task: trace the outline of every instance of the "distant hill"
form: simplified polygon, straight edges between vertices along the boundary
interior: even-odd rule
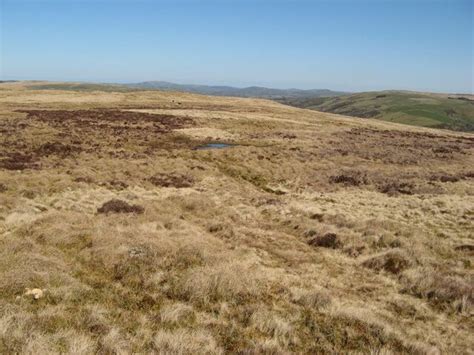
[[[380,91],[378,92],[367,92],[329,98],[318,97],[308,98],[284,98],[277,101],[293,106],[325,112],[334,113],[363,118],[370,118],[418,126],[464,131],[474,131],[474,95],[453,95],[424,93],[400,91]]]
[[[333,97],[337,96],[350,94],[349,93],[334,91],[326,89],[313,89],[309,90],[295,89],[278,89],[254,86],[252,87],[240,88],[228,86],[187,85],[161,81],[149,81],[145,82],[127,84],[91,83],[47,83],[30,85],[29,88],[35,90],[56,90],[79,91],[101,91],[110,92],[114,91],[121,92],[148,90],[153,90],[176,91],[194,93],[213,96],[225,96],[263,98],[270,99],[297,98]]]
[[[153,89],[179,91],[186,92],[203,94],[207,95],[224,96],[249,97],[277,99],[278,98],[299,98],[322,97],[333,97],[346,94],[348,93],[334,91],[326,89],[313,89],[309,90],[293,89],[278,89],[254,86],[250,87],[240,88],[228,86],[187,85],[183,84],[178,84],[162,81],[148,81],[134,84],[127,84],[125,85],[131,88],[142,89]]]
[[[118,84],[111,84],[89,83],[75,83],[69,82],[67,83],[43,82],[39,84],[35,84],[27,85],[27,88],[31,90],[58,90],[73,91],[88,92],[92,91],[113,92],[123,92],[138,91],[139,89],[130,88],[130,87]]]

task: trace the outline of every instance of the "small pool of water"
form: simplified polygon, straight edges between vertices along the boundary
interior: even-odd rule
[[[235,146],[234,144],[220,143],[210,143],[194,148],[195,150],[199,150],[216,149],[220,149],[233,147]]]

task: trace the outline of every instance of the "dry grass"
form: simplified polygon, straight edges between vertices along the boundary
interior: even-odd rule
[[[170,354],[219,353],[268,354],[307,353],[466,353],[474,347],[472,229],[474,218],[474,139],[473,135],[413,128],[382,122],[364,121],[283,106],[266,100],[236,99],[166,92],[75,92],[26,90],[22,83],[0,85],[0,353],[157,353]],[[217,141],[236,144],[229,149],[195,150],[200,144]],[[43,294],[37,299],[25,290],[38,288]]]

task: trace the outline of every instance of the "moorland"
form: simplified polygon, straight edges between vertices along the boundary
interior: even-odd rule
[[[97,90],[83,91],[31,88],[48,83],[0,83],[0,353],[115,353],[214,354],[349,353],[467,353],[473,349],[474,256],[474,134],[411,126],[378,120],[369,120],[292,107],[264,99],[215,97],[169,91]],[[223,149],[196,149],[211,143],[230,144]]]

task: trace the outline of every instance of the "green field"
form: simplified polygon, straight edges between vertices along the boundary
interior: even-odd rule
[[[389,91],[381,92],[368,92],[329,98],[299,99],[284,99],[278,101],[292,106],[364,118],[371,118],[412,125],[461,131],[474,131],[474,98],[468,96],[428,94],[411,92]]]

